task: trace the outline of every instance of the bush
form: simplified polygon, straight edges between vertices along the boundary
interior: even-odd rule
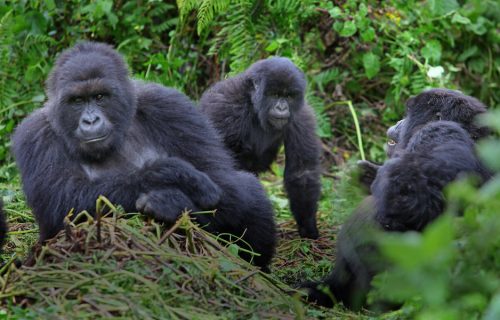
[[[336,164],[357,153],[356,131],[347,104],[334,104],[340,100],[351,100],[360,116],[369,156],[375,160],[382,160],[383,131],[403,113],[402,102],[409,96],[431,86],[444,86],[460,89],[479,98],[492,108],[499,105],[498,85],[500,77],[500,37],[498,30],[500,19],[500,6],[497,1],[468,0],[460,4],[455,0],[409,1],[375,2],[367,0],[359,1],[268,0],[262,1],[196,0],[178,0],[176,5],[155,0],[149,0],[138,6],[136,1],[53,1],[32,0],[15,2],[0,0],[0,88],[0,115],[4,120],[0,125],[0,163],[12,161],[8,153],[8,137],[19,120],[44,101],[43,84],[57,53],[82,39],[92,39],[112,43],[126,56],[136,76],[179,88],[195,99],[212,83],[232,73],[240,72],[257,59],[273,55],[290,56],[309,76],[309,101],[318,113],[320,134],[331,149],[341,156],[335,159]]]

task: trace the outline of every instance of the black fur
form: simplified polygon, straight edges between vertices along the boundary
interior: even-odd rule
[[[475,119],[477,115],[486,112],[486,106],[475,98],[465,95],[458,91],[446,89],[430,89],[422,93],[407,100],[406,105],[406,116],[396,124],[387,130],[387,135],[389,140],[386,151],[389,158],[393,157],[399,150],[404,150],[414,133],[429,122],[443,120],[451,121],[459,123],[469,134],[474,141],[489,135],[489,129],[476,123]],[[359,161],[358,165],[360,169],[360,180],[361,184],[369,189],[376,175],[376,171],[381,166],[367,161]]]
[[[320,142],[315,132],[316,128],[314,112],[306,103],[304,98],[306,82],[304,75],[291,61],[285,58],[270,58],[256,62],[242,74],[217,83],[204,93],[200,101],[201,109],[210,119],[223,138],[226,146],[233,152],[237,161],[242,169],[256,173],[268,170],[272,162],[276,159],[280,146],[284,143],[286,160],[284,178],[285,188],[288,194],[291,210],[297,222],[300,235],[309,238],[318,238],[316,219],[317,204],[320,194]]]
[[[3,247],[7,233],[8,229],[8,227],[4,211],[3,210],[3,203],[1,199],[0,200],[0,252],[2,252]]]
[[[370,288],[371,281],[375,275],[387,268],[387,261],[381,257],[376,244],[376,232],[383,230],[389,232],[421,231],[431,222],[443,212],[445,204],[442,191],[445,186],[462,174],[469,173],[476,174],[485,181],[491,176],[477,158],[474,149],[474,143],[469,134],[458,123],[447,121],[434,121],[420,128],[407,143],[407,148],[381,166],[371,187],[372,193],[342,227],[337,242],[337,261],[331,274],[323,281],[306,283],[302,286],[308,289],[308,300],[324,306],[332,307],[335,302],[341,302],[347,307],[357,310],[366,305],[366,296]],[[321,287],[327,287],[332,294],[333,300]],[[383,303],[374,307],[384,307]]]
[[[217,209],[215,215],[197,215],[199,221],[209,231],[215,233],[228,233],[242,237],[241,247],[247,242],[259,255],[252,260],[258,266],[265,267],[269,264],[275,249],[276,231],[271,204],[258,180],[252,175],[235,169],[233,161],[208,121],[185,95],[160,85],[131,80],[122,57],[108,45],[85,41],[62,53],[47,83],[48,100],[43,108],[35,111],[18,126],[13,137],[13,151],[22,176],[24,192],[40,227],[40,240],[51,238],[63,227],[63,219],[72,208],[77,212],[84,210],[94,211],[97,196],[103,195],[129,212],[138,210],[170,224],[177,218],[183,209],[198,210]]]

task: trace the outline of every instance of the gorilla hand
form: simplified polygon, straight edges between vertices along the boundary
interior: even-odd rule
[[[138,211],[154,218],[158,220],[169,224],[173,224],[184,210],[191,210],[196,211],[198,210],[192,202],[184,193],[177,189],[173,188],[169,188],[167,189],[150,191],[146,194],[141,194],[136,203],[136,207]]]
[[[212,181],[208,175],[198,170],[191,164],[177,157],[171,157],[154,162],[154,165],[149,166],[145,174],[145,181],[151,182],[155,188],[162,188],[167,185],[178,188],[194,202],[203,209],[207,209],[215,207],[218,203],[222,195],[222,191],[220,187]]]
[[[359,175],[358,180],[362,186],[367,188],[368,192],[370,189],[371,185],[375,179],[377,172],[380,167],[381,166],[377,164],[366,160],[361,160],[356,163],[358,164],[357,165],[359,170]]]

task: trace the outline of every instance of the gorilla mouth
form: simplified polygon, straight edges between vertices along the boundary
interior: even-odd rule
[[[289,117],[271,117],[269,120],[272,125],[276,128],[281,128],[285,126],[288,122],[289,121]]]
[[[91,139],[86,139],[82,142],[85,144],[89,144],[97,142],[100,142],[106,140],[109,136],[110,134],[108,133],[103,135],[102,136],[90,138]]]

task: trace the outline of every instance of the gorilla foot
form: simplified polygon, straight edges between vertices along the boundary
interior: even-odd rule
[[[328,286],[320,282],[316,282],[308,281],[310,282],[305,282],[299,285],[299,289],[303,289],[307,295],[305,299],[307,302],[316,304],[317,305],[329,308],[333,307],[334,303],[332,297],[333,297],[329,290]]]
[[[319,237],[319,232],[318,230],[315,216],[311,217],[307,217],[309,218],[305,220],[298,221],[298,231],[301,237],[311,239],[318,239]]]

